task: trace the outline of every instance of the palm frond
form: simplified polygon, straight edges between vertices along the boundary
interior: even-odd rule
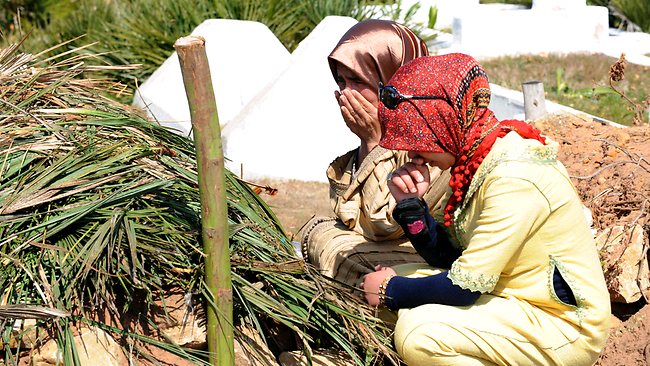
[[[38,58],[18,54],[16,48],[0,51],[0,70],[5,70],[0,81],[0,286],[0,299],[8,305],[18,304],[45,307],[73,315],[43,322],[38,325],[55,331],[66,362],[78,360],[70,329],[78,322],[93,324],[114,334],[159,347],[195,362],[206,355],[140,333],[135,329],[99,320],[96,314],[106,311],[115,320],[142,301],[148,309],[171,289],[179,289],[187,294],[198,294],[198,302],[204,305],[213,299],[203,284],[203,258],[200,230],[200,204],[193,142],[145,119],[127,107],[100,96],[102,86],[114,85],[81,78],[85,59],[74,52],[54,63],[40,63]],[[396,362],[395,354],[390,348],[390,332],[349,289],[330,281],[296,257],[293,248],[272,211],[247,183],[227,172],[228,219],[234,299],[235,321],[255,328],[268,342],[275,328],[283,327],[295,333],[301,348],[310,353],[312,348],[325,345],[335,346],[349,353],[359,365],[385,358]]]

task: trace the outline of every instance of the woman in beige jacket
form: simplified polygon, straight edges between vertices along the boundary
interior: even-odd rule
[[[330,184],[330,199],[336,217],[314,217],[304,227],[301,233],[301,242],[304,257],[327,275],[355,287],[362,275],[373,271],[374,263],[381,263],[388,266],[422,261],[391,216],[395,203],[387,187],[388,174],[408,161],[407,153],[384,149],[378,145],[381,135],[381,130],[377,115],[378,100],[377,87],[379,82],[387,82],[399,67],[418,57],[428,55],[426,44],[405,26],[387,20],[366,20],[355,25],[344,35],[328,57],[330,68],[340,90],[334,92],[344,120],[350,130],[360,138],[360,146],[335,159],[326,171]],[[442,196],[448,189],[448,173],[432,167],[431,171],[432,183],[425,199],[432,211],[440,210]]]

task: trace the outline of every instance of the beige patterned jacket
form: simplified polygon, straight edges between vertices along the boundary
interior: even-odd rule
[[[327,170],[327,174],[330,184],[330,200],[335,214],[347,227],[372,241],[394,240],[403,236],[402,230],[390,215],[396,203],[389,191],[387,184],[387,176],[398,167],[409,161],[406,151],[391,151],[378,146],[372,150],[353,174],[353,167],[356,159],[357,149],[353,150],[339,157],[332,162]],[[434,217],[439,217],[442,210],[443,200],[448,190],[449,171],[442,172],[437,168],[430,168],[432,183],[424,198],[428,204]]]

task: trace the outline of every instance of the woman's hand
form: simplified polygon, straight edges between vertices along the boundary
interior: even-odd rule
[[[364,97],[357,90],[345,89],[340,92],[335,90],[335,96],[340,107],[341,113],[346,124],[351,131],[360,138],[362,149],[366,149],[366,153],[379,144],[381,136],[381,127],[378,118],[377,108]]]
[[[388,276],[396,276],[396,272],[390,267],[385,267],[381,265],[377,265],[374,272],[367,274],[363,277],[360,287],[364,292],[365,299],[369,305],[375,307],[379,306],[381,302],[378,295],[380,286]]]
[[[388,176],[388,186],[391,193],[398,202],[404,199],[416,197],[421,199],[429,187],[430,183],[430,174],[428,166],[424,164],[418,164],[419,161],[412,161],[414,162],[409,162],[400,167]]]

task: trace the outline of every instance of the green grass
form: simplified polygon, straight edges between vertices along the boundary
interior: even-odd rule
[[[546,99],[603,118],[626,125],[632,125],[634,115],[633,106],[609,87],[609,68],[617,59],[602,55],[575,54],[563,56],[556,55],[542,56],[503,57],[481,61],[491,82],[513,90],[521,90],[521,84],[527,81],[540,80],[544,85]],[[640,104],[650,96],[650,67],[642,66],[628,63],[625,72],[625,78],[615,86],[636,103]],[[648,115],[644,112],[644,122],[648,124]]]
[[[622,13],[627,23],[632,23],[638,27],[641,30],[645,32],[650,32],[650,0],[613,0],[609,3],[616,11]]]

